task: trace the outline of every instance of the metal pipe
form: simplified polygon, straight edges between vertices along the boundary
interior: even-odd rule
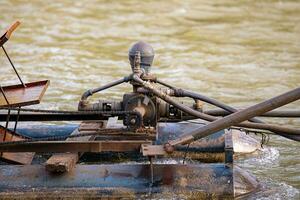
[[[130,78],[129,77],[125,77],[123,78],[118,80],[105,85],[100,87],[88,90],[85,92],[84,93],[81,98],[82,101],[87,100],[87,98],[95,93],[99,92],[103,90],[107,89],[120,84],[126,82],[130,81]]]
[[[179,109],[187,113],[202,119],[208,121],[214,121],[216,118],[212,116],[208,115],[204,113],[199,112],[180,103],[179,103],[174,100],[168,95],[162,91],[158,90],[160,89],[155,88],[155,86],[148,82],[142,80],[139,76],[134,74],[132,77],[134,81],[138,82],[140,84],[144,87],[149,90],[154,94],[165,101],[173,105]]]
[[[10,118],[11,111],[9,108],[8,111],[6,118],[5,129],[5,130],[3,138],[3,141],[7,140],[6,139],[8,127]]]
[[[157,96],[167,102],[173,105],[184,112],[201,119],[212,122],[218,119],[220,119],[219,118],[199,112],[195,110],[177,102],[170,97],[170,96],[159,90],[155,88],[152,84],[142,80],[139,76],[135,75],[133,75],[133,80],[137,82]],[[247,128],[262,129],[269,130],[278,134],[278,132],[283,133],[287,135],[291,134],[294,135],[298,135],[300,134],[300,130],[274,125],[259,123],[243,122],[236,125],[238,126]]]
[[[238,110],[234,108],[216,100],[205,96],[203,95],[192,92],[182,89],[175,89],[174,93],[178,95],[179,96],[186,97],[190,97],[195,99],[199,99],[206,102],[224,109],[225,110],[230,112],[231,113],[237,112]],[[296,135],[296,139],[294,136],[289,136],[281,133],[276,130],[272,131],[280,135],[281,135],[290,139],[299,140],[299,139]],[[252,122],[265,124],[265,122],[255,118],[248,120]],[[267,124],[268,125],[264,127],[268,127],[269,130],[273,128]]]
[[[221,102],[212,98],[202,95],[198,93],[193,92],[178,88],[172,86],[162,81],[157,79],[156,82],[167,87],[171,89],[173,89],[174,92],[173,92],[176,97],[189,97],[191,98],[200,100],[205,102],[223,109],[231,113],[233,113],[237,111],[238,110]],[[262,121],[254,118],[255,119],[251,119],[248,121],[259,123],[263,123]]]
[[[260,117],[272,117],[289,118],[296,118],[300,117],[300,110],[272,110],[272,111],[265,113],[259,116]],[[214,116],[225,116],[230,114],[230,112],[220,109],[213,109],[211,110],[207,110],[203,112],[205,113]],[[240,110],[242,109],[237,109]]]
[[[17,118],[16,118],[13,132],[16,132],[17,127],[19,119],[20,114],[20,110],[21,108],[20,106],[17,112]]]
[[[223,109],[231,113],[237,112],[238,110],[221,102],[206,96],[196,93],[182,89],[179,90],[181,90],[180,93],[182,93],[182,97],[191,97],[191,98],[200,100],[206,102]],[[255,118],[251,119],[249,119],[249,121],[259,123],[264,123],[260,120]],[[175,90],[175,94],[177,93]]]
[[[188,144],[194,141],[202,138],[221,130],[237,124],[256,116],[277,108],[292,102],[300,99],[300,87],[295,89],[275,97],[257,104],[245,109],[229,115],[225,117],[212,122],[207,125],[197,129],[191,132],[187,135],[171,141],[169,143],[170,146]]]

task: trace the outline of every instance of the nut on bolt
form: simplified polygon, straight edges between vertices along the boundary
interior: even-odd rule
[[[165,152],[166,151],[168,153],[173,153],[174,152],[174,148],[171,144],[167,143],[164,145]]]
[[[134,118],[133,117],[130,121],[131,126],[132,125],[136,124],[136,119]]]

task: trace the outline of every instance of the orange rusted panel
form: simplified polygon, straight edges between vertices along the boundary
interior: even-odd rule
[[[17,107],[36,104],[39,104],[48,86],[50,81],[48,80],[43,80],[45,81],[40,81],[36,82],[26,83],[26,87],[20,84],[19,85],[15,85],[2,87],[6,97],[9,103],[9,106]],[[2,93],[0,91],[0,107],[7,107],[8,105]]]
[[[32,160],[34,156],[34,153],[7,153],[5,152],[1,153],[0,151],[0,158],[1,158],[10,162],[12,162],[22,164],[31,164]],[[17,141],[24,140],[23,138],[17,135],[10,131],[5,129],[4,127],[0,126],[0,142]]]

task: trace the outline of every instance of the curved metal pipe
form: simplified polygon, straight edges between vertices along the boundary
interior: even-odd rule
[[[200,100],[215,106],[221,108],[230,113],[233,113],[238,111],[238,110],[219,101],[203,95],[194,92],[188,91],[187,90],[174,87],[160,80],[156,79],[156,82],[162,85],[174,90],[174,95],[177,97],[189,97],[191,98]],[[258,123],[263,123],[262,121],[254,118],[249,120],[250,121]]]
[[[192,92],[182,89],[178,89],[160,80],[156,80],[157,82],[171,89],[173,89],[173,92],[176,97],[189,97],[194,99],[198,99],[216,106],[225,110],[225,112],[228,111],[230,115],[230,113],[234,113],[238,111],[238,110],[234,108],[216,100],[197,93]],[[286,131],[292,131],[287,128],[282,127],[274,125],[266,124],[262,121],[258,119],[254,118],[249,120],[249,121],[262,124],[264,125],[260,125],[256,126],[261,128],[262,129],[272,130],[273,132],[288,138],[293,139],[293,136],[288,136],[288,134],[282,134]],[[248,128],[253,125],[247,122],[243,122],[244,125],[248,126]],[[294,138],[296,141],[297,139]],[[209,113],[204,113],[207,114]]]
[[[237,112],[238,110],[221,102],[211,98],[205,96],[194,92],[189,91],[182,89],[178,89],[182,91],[178,91],[181,93],[182,93],[182,97],[189,97],[191,98],[200,100],[206,102],[223,109],[231,113]],[[259,123],[264,123],[260,120],[255,118],[251,119],[248,121]],[[175,92],[176,94],[176,91]]]
[[[123,83],[126,82],[130,81],[132,79],[129,76],[127,77],[125,77],[116,81],[110,83],[100,87],[88,90],[85,92],[83,94],[81,98],[82,101],[87,100],[88,97],[93,95],[93,94],[101,91],[112,87]]]
[[[275,97],[262,102],[247,108],[239,111],[230,115],[212,122],[205,126],[199,128],[182,137],[175,140],[170,141],[168,144],[172,146],[181,144],[181,145],[190,143],[194,141],[202,138],[212,134],[215,132],[239,123],[260,114],[264,113],[282,106],[292,102],[300,99],[300,87]],[[298,141],[300,139],[298,134]]]
[[[168,95],[157,89],[151,84],[147,82],[142,80],[138,75],[133,75],[133,80],[137,82],[157,96],[167,102],[173,105],[184,112],[185,112],[198,118],[211,122],[216,120],[219,119],[219,118],[199,112],[195,110],[177,102],[174,100]],[[262,129],[269,130],[276,133],[276,134],[281,135],[285,137],[285,135],[290,135],[299,136],[300,132],[300,130],[299,130],[292,128],[288,128],[280,126],[267,124],[259,123],[246,122],[242,122],[237,125],[238,126],[247,128]]]

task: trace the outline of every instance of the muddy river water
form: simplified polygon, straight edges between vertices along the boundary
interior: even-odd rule
[[[238,107],[244,107],[300,86],[300,2],[271,0],[258,1],[242,0],[244,1],[226,0],[215,1],[205,0],[138,1],[133,0],[119,1],[70,1],[64,0],[44,1],[0,0],[0,29],[4,30],[10,23],[17,19],[21,21],[21,25],[6,46],[24,80],[29,81],[51,79],[51,84],[39,108],[76,110],[78,100],[84,90],[101,85],[128,74],[130,69],[127,56],[128,48],[135,42],[141,40],[149,42],[157,51],[152,72],[162,79],[177,86],[193,90]],[[300,143],[295,142],[272,135],[269,143],[258,155],[241,158],[237,164],[257,177],[265,187],[265,191],[250,198],[271,199],[299,199],[300,181]],[[17,79],[1,51],[0,56],[0,79],[2,85],[16,83]],[[300,119],[266,119],[270,122],[300,128]],[[106,91],[104,97],[120,98],[119,92],[130,91],[128,84]],[[285,107],[289,109],[299,109],[300,105],[299,101]]]

